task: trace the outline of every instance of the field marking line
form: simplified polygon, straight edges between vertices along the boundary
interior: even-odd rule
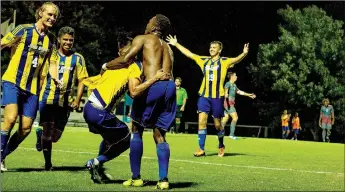
[[[211,165],[229,167],[245,168],[252,169],[262,169],[266,170],[285,171],[290,171],[304,173],[324,174],[344,175],[344,173],[335,172],[321,171],[316,171],[302,170],[287,168],[280,168],[268,167],[260,166],[240,165],[235,165],[218,163],[204,162],[188,160],[178,159],[170,158],[170,161],[180,162],[189,163],[201,164],[206,165]],[[98,153],[96,152],[87,152],[77,151],[59,150],[52,150],[55,152],[71,153],[80,154],[90,154],[94,155]],[[20,149],[36,151],[36,149],[35,148],[31,148],[19,147]],[[141,158],[148,159],[156,160],[158,158],[154,157],[148,157],[144,156]],[[121,155],[119,156],[126,157],[130,157],[127,155]]]

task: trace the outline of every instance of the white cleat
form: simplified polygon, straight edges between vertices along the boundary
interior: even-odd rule
[[[4,162],[1,162],[1,172],[3,172],[7,171],[7,167],[6,169]]]
[[[240,139],[235,136],[229,136],[229,138],[234,140],[238,140]]]

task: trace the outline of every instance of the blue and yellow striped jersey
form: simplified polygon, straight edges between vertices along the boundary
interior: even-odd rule
[[[16,85],[22,89],[27,91],[35,95],[38,95],[39,91],[40,76],[43,71],[48,71],[48,62],[57,60],[57,53],[56,48],[51,39],[49,39],[47,35],[40,35],[37,30],[34,24],[22,24],[24,25],[19,25],[13,30],[5,35],[1,40],[3,44],[11,44],[15,42],[19,39],[19,41],[15,51],[11,59],[7,69],[2,78],[2,80],[10,82]],[[43,61],[45,61],[44,65]]]
[[[129,79],[136,78],[140,80],[142,72],[142,63],[139,61],[135,61],[137,62],[131,64],[128,68],[124,68],[115,70],[109,70],[105,71],[99,79],[95,82],[88,86],[93,88],[92,94],[97,97],[98,101],[102,104],[104,108],[111,112],[115,110],[118,104],[125,95],[128,90],[128,83]]]
[[[44,80],[40,94],[40,102],[43,102],[47,104],[57,104],[62,107],[66,107],[68,104],[68,99],[73,89],[74,85],[76,81],[88,77],[88,73],[86,68],[85,61],[82,55],[76,52],[68,56],[61,55],[58,50],[58,61],[57,59],[59,65],[58,70],[58,75],[60,80],[63,79],[63,88],[57,88],[55,84],[51,78],[50,74],[45,71],[46,78]]]
[[[210,56],[201,56],[195,55],[194,54],[193,59],[199,66],[203,72],[204,75],[201,86],[199,90],[199,95],[203,97],[210,98],[220,98],[224,96],[224,87],[223,87],[227,72],[228,68],[234,67],[233,66],[231,62],[231,59],[226,57],[221,57],[216,61],[212,61]]]

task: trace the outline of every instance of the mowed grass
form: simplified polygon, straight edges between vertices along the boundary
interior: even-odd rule
[[[178,191],[211,191],[252,190],[281,191],[292,190],[315,191],[344,191],[344,145],[340,144],[268,139],[246,138],[236,141],[225,138],[226,152],[225,157],[221,158],[217,156],[217,150],[218,141],[216,135],[208,135],[206,142],[207,157],[201,158],[196,158],[192,155],[198,147],[197,135],[181,134],[175,135],[167,134],[167,140],[170,144],[171,154],[169,173],[170,189]],[[122,186],[122,182],[130,177],[129,150],[117,158],[105,164],[106,172],[112,175],[114,180],[108,184],[95,184],[90,180],[90,176],[84,165],[87,160],[96,156],[101,139],[99,135],[92,134],[85,128],[66,128],[64,134],[59,142],[53,145],[53,163],[56,170],[49,172],[43,170],[44,161],[43,154],[35,150],[36,137],[34,130],[17,150],[6,159],[6,165],[9,171],[1,174],[2,179],[2,191],[153,191],[158,178],[158,167],[156,149],[151,132],[144,132],[144,151],[141,174],[143,179],[147,182],[145,186],[140,188],[127,188]]]

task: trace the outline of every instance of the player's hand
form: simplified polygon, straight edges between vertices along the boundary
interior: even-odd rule
[[[319,122],[319,126],[321,129],[321,122]]]
[[[249,43],[245,44],[244,43],[243,53],[247,54],[249,51]]]
[[[166,80],[170,79],[170,74],[165,73],[163,70],[164,69],[161,69],[157,71],[155,75],[155,79],[160,80]]]
[[[102,69],[101,68],[100,75],[103,75],[105,71],[106,70]]]
[[[331,124],[334,125],[334,121],[332,121]]]
[[[71,106],[74,110],[78,108],[80,104],[80,102],[74,101],[70,104],[70,108]]]
[[[252,93],[247,96],[253,99],[257,98],[256,97],[256,95]]]
[[[185,107],[183,105],[180,110],[181,111],[183,112],[185,109]]]
[[[168,44],[173,45],[171,46],[176,46],[177,42],[176,34],[174,37],[172,35],[168,35],[170,36],[167,36],[166,40]]]
[[[63,81],[63,79],[60,80],[53,78],[53,80],[56,86],[60,89],[62,89],[64,84]]]

